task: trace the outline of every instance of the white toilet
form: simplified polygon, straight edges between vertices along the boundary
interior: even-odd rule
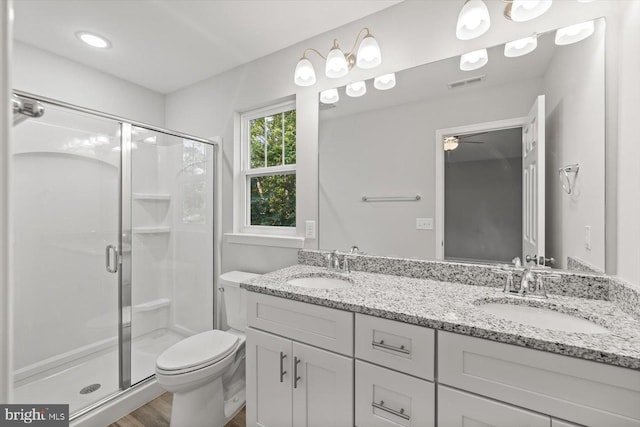
[[[184,339],[163,352],[156,360],[156,377],[159,384],[166,390],[174,394],[171,421],[171,427],[221,427],[241,409],[245,402],[245,340],[246,318],[246,291],[238,286],[242,282],[258,275],[250,273],[235,271],[221,275],[219,281],[222,298],[220,306],[224,311],[230,330],[213,330],[200,333]]]

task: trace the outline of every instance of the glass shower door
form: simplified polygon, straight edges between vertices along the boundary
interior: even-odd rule
[[[214,149],[211,145],[136,126],[131,128],[131,249],[131,379],[131,385],[155,374],[155,362],[160,353],[187,336],[213,328],[213,247]]]
[[[45,113],[41,118],[30,118],[20,122],[13,128],[12,201],[15,292],[14,298],[15,376],[14,398],[17,403],[68,403],[72,414],[120,390],[118,341],[119,327],[117,256],[115,250],[119,246],[121,125],[116,121],[44,103]]]

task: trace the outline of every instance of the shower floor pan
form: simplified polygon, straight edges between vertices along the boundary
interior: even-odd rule
[[[77,364],[53,371],[48,374],[33,381],[22,381],[20,385],[14,389],[13,399],[15,403],[48,404],[69,404],[70,415],[106,397],[119,390],[118,379],[118,348],[114,347],[93,357],[81,359]],[[165,350],[185,337],[170,330],[166,330],[160,333],[154,332],[134,339],[132,343],[132,385],[154,374],[156,357]]]

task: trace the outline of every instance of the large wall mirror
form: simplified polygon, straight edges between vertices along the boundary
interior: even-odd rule
[[[395,88],[377,91],[371,81],[366,81],[367,93],[359,97],[346,96],[344,88],[338,88],[339,99],[335,104],[320,104],[319,131],[319,248],[345,250],[354,245],[369,254],[414,258],[497,263],[508,263],[515,257],[530,258],[555,268],[605,271],[605,178],[604,171],[605,133],[604,18],[596,20],[592,36],[571,45],[555,45],[555,31],[537,35],[537,49],[520,57],[505,57],[503,45],[488,48],[488,64],[473,71],[460,71],[460,56],[397,72]]]

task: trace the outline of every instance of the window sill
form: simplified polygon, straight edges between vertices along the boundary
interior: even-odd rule
[[[239,233],[224,233],[225,238],[227,243],[248,245],[265,246],[300,249],[304,247],[304,238],[295,236],[270,235]]]

